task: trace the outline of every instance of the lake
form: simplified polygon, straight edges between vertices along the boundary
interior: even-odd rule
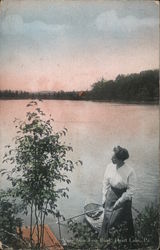
[[[133,200],[133,206],[140,210],[148,203],[158,201],[159,179],[159,107],[155,105],[137,105],[117,104],[101,102],[48,100],[39,103],[39,105],[48,115],[51,114],[54,121],[53,126],[56,131],[62,130],[65,126],[68,130],[67,136],[63,140],[73,147],[73,153],[69,156],[74,160],[81,160],[84,165],[78,167],[69,175],[71,180],[69,196],[69,199],[63,199],[59,201],[59,208],[66,218],[82,213],[85,204],[91,202],[101,203],[102,197],[102,182],[105,169],[111,158],[113,147],[119,145],[128,149],[130,157],[126,162],[135,169],[137,176],[137,191]],[[17,134],[13,123],[14,117],[24,119],[27,110],[26,105],[29,101],[27,100],[11,100],[9,101],[0,101],[0,116],[1,114],[0,125],[1,149],[0,153],[1,161],[5,151],[4,146],[7,144],[12,144],[12,138]],[[48,217],[47,222],[58,237],[57,227],[55,221],[52,217]],[[7,182],[4,178],[0,177],[0,188],[4,188],[8,186]],[[67,237],[66,229],[62,227],[62,237]],[[26,216],[25,222],[27,225],[28,221]]]

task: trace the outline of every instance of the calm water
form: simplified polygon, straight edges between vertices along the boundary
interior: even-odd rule
[[[128,105],[93,102],[69,101],[53,101],[44,101],[40,103],[40,106],[47,114],[51,114],[55,122],[53,125],[56,130],[62,130],[65,126],[68,130],[68,133],[64,140],[72,145],[74,151],[71,155],[72,160],[83,160],[83,166],[77,167],[70,176],[71,180],[70,188],[69,199],[62,199],[59,203],[59,208],[66,218],[82,213],[85,204],[91,202],[101,203],[101,194],[103,177],[106,166],[110,161],[113,146],[120,145],[129,149],[130,157],[127,162],[134,167],[137,175],[137,191],[133,201],[133,205],[140,210],[149,202],[156,202],[158,197],[159,165],[159,113],[158,106]],[[0,101],[0,113],[1,117],[0,121],[1,153],[1,160],[4,153],[4,145],[12,143],[12,139],[16,133],[13,122],[15,117],[24,119],[27,108],[26,107],[27,101],[22,100],[18,101]],[[57,229],[53,218],[49,217],[46,222],[52,227],[53,231],[57,234]],[[0,188],[7,187],[8,184],[4,178],[0,177]],[[62,229],[62,236],[66,236],[65,229]],[[28,223],[28,219],[25,217],[25,223]]]

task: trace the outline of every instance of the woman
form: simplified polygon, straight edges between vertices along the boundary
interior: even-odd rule
[[[100,232],[100,237],[108,237],[108,232],[111,227],[115,227],[124,222],[128,223],[127,224],[127,239],[128,239],[134,236],[134,231],[132,215],[131,207],[132,203],[132,198],[135,191],[136,178],[134,170],[124,162],[130,157],[128,151],[124,148],[118,146],[113,149],[114,153],[112,159],[112,163],[109,164],[106,169],[103,182],[103,199],[102,201],[104,209],[104,217],[102,225]]]

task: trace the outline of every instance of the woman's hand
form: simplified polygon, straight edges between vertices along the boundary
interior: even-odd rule
[[[113,210],[115,210],[121,207],[121,202],[118,200],[117,200],[114,205],[113,208]]]

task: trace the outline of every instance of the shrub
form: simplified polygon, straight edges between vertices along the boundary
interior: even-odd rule
[[[98,233],[94,231],[88,224],[84,223],[75,222],[71,220],[68,223],[68,228],[71,233],[72,231],[72,235],[71,241],[68,242],[65,248],[66,250],[77,249],[87,249],[85,250],[94,249],[101,250],[105,249],[106,250],[135,249],[151,247],[150,249],[155,249],[158,245],[158,225],[159,220],[158,213],[158,206],[151,204],[145,207],[142,212],[138,214],[134,221],[135,227],[135,238],[127,242],[126,235],[126,227],[125,223],[118,226],[118,227],[110,229],[110,231],[108,239],[98,239]]]

